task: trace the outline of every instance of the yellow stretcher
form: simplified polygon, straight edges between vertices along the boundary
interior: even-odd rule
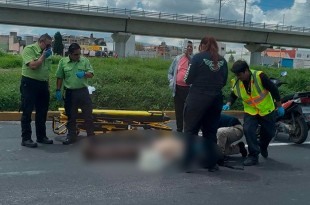
[[[121,110],[111,110],[93,109],[93,116],[95,131],[95,133],[104,133],[112,131],[129,130],[135,130],[139,128],[148,129],[154,129],[171,131],[172,129],[166,124],[171,120],[164,112],[158,111],[143,111]],[[59,108],[60,116],[53,116],[53,120],[52,127],[55,134],[61,135],[67,133],[66,123],[67,125],[67,117],[64,108]],[[84,121],[81,115],[81,111],[79,108],[79,115],[77,121],[77,134],[81,131],[85,131],[85,128],[83,124]]]

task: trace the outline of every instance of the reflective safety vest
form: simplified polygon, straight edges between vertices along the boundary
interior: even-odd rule
[[[232,89],[234,93],[237,97],[241,98],[243,103],[244,108],[244,112],[245,112],[251,115],[255,115],[257,114],[261,116],[264,116],[270,113],[275,110],[275,105],[272,97],[269,91],[264,88],[262,84],[260,76],[259,76],[262,72],[263,71],[250,70],[252,74],[251,77],[250,84],[251,92],[252,93],[248,94],[242,81],[234,79],[231,80]]]

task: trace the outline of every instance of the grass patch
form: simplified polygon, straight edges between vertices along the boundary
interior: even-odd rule
[[[95,108],[114,109],[151,110],[174,110],[171,92],[168,87],[167,72],[172,60],[133,58],[120,59],[110,58],[89,58],[95,72],[95,77],[89,81],[91,85],[96,87],[96,91],[92,96],[93,103]],[[21,75],[21,64],[8,64],[5,69],[2,66],[6,59],[13,59],[12,62],[21,62],[21,57],[17,55],[0,54],[0,111],[15,111],[19,110],[20,98],[19,88]],[[310,69],[281,69],[258,67],[254,69],[262,70],[270,77],[279,77],[281,72],[285,70],[289,74],[282,80],[289,83],[280,87],[281,96],[302,91],[310,91]],[[55,88],[56,81],[55,74],[60,56],[52,56],[52,70],[50,76],[50,87],[51,93],[50,110],[56,110],[60,107],[63,107],[63,102],[57,102],[55,99]],[[224,88],[223,93],[228,100],[230,92],[230,80],[234,75],[229,71],[229,80]],[[239,99],[233,106],[232,109],[241,110],[243,109]]]

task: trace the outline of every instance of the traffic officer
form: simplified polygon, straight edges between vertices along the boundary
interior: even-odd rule
[[[64,97],[65,111],[68,118],[67,126],[68,132],[67,138],[62,144],[67,145],[74,143],[77,139],[77,135],[76,122],[78,115],[78,108],[81,108],[87,135],[90,136],[94,135],[94,129],[92,113],[92,103],[87,86],[88,88],[88,78],[92,78],[94,74],[94,71],[88,59],[82,56],[81,55],[81,48],[78,43],[73,43],[69,46],[68,53],[69,53],[68,57],[64,57],[59,61],[58,68],[56,72],[57,81],[56,84],[56,99],[61,102],[62,96],[61,89],[63,84],[64,92],[65,92]]]

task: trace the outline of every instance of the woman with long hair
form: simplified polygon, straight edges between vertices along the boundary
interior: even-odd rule
[[[202,150],[205,157],[204,167],[209,169],[209,171],[214,171],[218,170],[217,164],[216,143],[217,139],[216,135],[219,124],[220,116],[222,109],[223,102],[222,89],[226,84],[228,73],[227,62],[223,57],[218,54],[219,50],[215,38],[206,36],[201,41],[199,47],[199,53],[193,56],[186,74],[183,80],[189,85],[191,85],[189,93],[185,103],[184,114],[184,131],[186,138],[186,148],[184,161],[183,165],[186,171],[190,171],[193,160],[196,159],[195,140],[199,130],[201,129],[203,134],[203,145]]]

